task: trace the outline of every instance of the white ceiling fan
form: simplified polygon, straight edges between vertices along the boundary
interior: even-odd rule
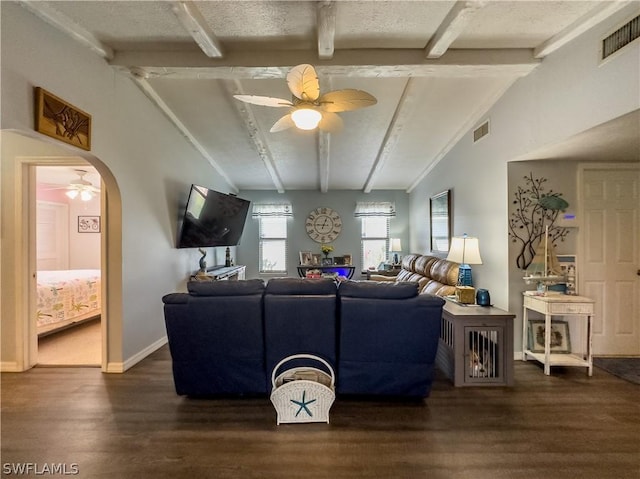
[[[82,201],[89,201],[98,194],[100,190],[89,181],[84,179],[84,176],[88,173],[86,170],[76,169],[74,171],[79,177],[70,181],[67,187],[63,187],[67,190],[65,193],[69,198],[74,199],[79,196]]]
[[[350,111],[374,105],[378,102],[375,97],[365,91],[353,89],[346,89],[333,91],[320,95],[319,81],[314,66],[307,64],[301,64],[292,68],[287,75],[286,80],[292,95],[292,101],[278,98],[252,95],[233,95],[237,99],[244,102],[262,106],[279,107],[287,107],[291,108],[290,112],[278,120],[271,128],[270,132],[278,132],[295,126],[300,129],[309,130],[318,129],[329,132],[337,132],[342,128],[343,122],[336,112]]]

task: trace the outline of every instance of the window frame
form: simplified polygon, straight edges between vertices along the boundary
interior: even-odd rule
[[[259,274],[267,275],[272,274],[276,275],[287,274],[288,254],[288,224],[286,216],[262,216],[257,218],[259,222],[258,227],[258,238],[259,242],[258,255],[258,270]],[[263,244],[268,243],[283,242],[284,242],[284,269],[264,270],[263,267],[264,262],[263,259]],[[263,232],[264,226],[263,221],[276,220],[276,219],[284,221],[284,237],[277,236],[267,237],[268,238],[263,237]]]

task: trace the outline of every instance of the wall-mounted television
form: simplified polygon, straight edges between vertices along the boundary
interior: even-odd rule
[[[185,210],[177,244],[178,248],[229,246],[237,245],[242,234],[249,207],[250,201],[239,198],[233,195],[221,193],[198,185],[192,185]]]

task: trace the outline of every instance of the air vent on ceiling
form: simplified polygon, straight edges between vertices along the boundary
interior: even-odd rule
[[[481,125],[476,129],[474,130],[473,135],[473,139],[474,143],[478,141],[485,136],[489,134],[489,121],[487,120]]]
[[[639,15],[602,40],[602,59],[606,58],[630,43],[639,37],[640,37],[640,15]]]

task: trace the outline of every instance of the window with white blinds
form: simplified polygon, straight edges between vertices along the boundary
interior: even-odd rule
[[[252,216],[258,219],[259,223],[259,273],[286,273],[287,257],[287,218],[292,217],[291,205],[274,205],[256,204],[253,208]]]
[[[361,216],[361,255],[362,267],[365,270],[371,267],[376,268],[382,263],[387,262],[387,255],[389,248],[389,216]]]

